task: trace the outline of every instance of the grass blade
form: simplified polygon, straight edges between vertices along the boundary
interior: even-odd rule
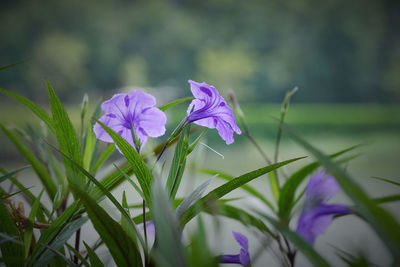
[[[264,196],[251,186],[246,184],[242,186],[241,187],[241,188],[249,193],[253,196],[259,199],[269,207],[274,212],[275,208],[270,201],[267,200]],[[223,172],[215,170],[205,169],[199,169],[198,172],[205,174],[214,175],[218,175],[217,178],[223,179],[227,181],[229,181],[235,178],[235,177]]]
[[[1,124],[0,123],[0,127],[2,130],[14,144],[19,151],[31,165],[35,172],[38,176],[46,190],[47,194],[49,195],[50,199],[53,199],[56,193],[57,189],[55,184],[46,168],[37,158],[22,142],[16,135]]]
[[[96,173],[97,171],[101,166],[112,154],[116,149],[114,144],[111,144],[107,146],[107,147],[102,153],[94,164],[91,168],[91,173]]]
[[[179,99],[171,102],[165,105],[158,107],[161,111],[165,111],[177,105],[194,99],[194,97],[188,97],[180,99]]]
[[[0,200],[0,233],[3,233],[12,238],[16,237],[15,240],[7,242],[0,243],[0,247],[3,259],[7,266],[23,266],[22,263],[18,265],[13,265],[13,263],[16,264],[12,259],[18,259],[24,258],[24,252],[23,245],[13,242],[16,241],[20,241],[19,234],[18,230],[7,209],[4,203]]]
[[[371,178],[383,181],[397,186],[400,186],[400,183],[389,179],[378,177],[371,177]]]
[[[305,157],[301,157],[284,161],[279,163],[273,164],[263,168],[258,169],[240,176],[232,180],[213,190],[206,195],[189,208],[180,218],[180,222],[182,227],[188,222],[196,215],[200,212],[201,209],[205,207],[209,204],[219,199],[235,189],[240,187],[245,184],[257,178],[274,170],[290,163],[304,158]]]
[[[83,242],[86,248],[87,252],[88,253],[90,262],[92,266],[100,267],[104,267],[104,265],[99,258],[92,248],[84,241]]]
[[[76,162],[80,165],[82,165],[82,158],[80,146],[75,130],[71,122],[67,113],[53,89],[50,83],[46,81],[47,83],[48,91],[56,134],[60,150],[70,157]],[[63,161],[66,168],[66,174],[68,181],[72,184],[79,186],[83,186],[85,182],[83,178],[73,165],[67,160],[63,156]]]
[[[24,237],[25,253],[25,257],[28,257],[32,239],[33,233],[33,229],[34,223],[36,216],[38,210],[40,206],[40,201],[43,191],[44,190],[42,190],[36,199],[32,206],[32,208],[28,218],[28,224],[25,228]]]
[[[99,206],[88,194],[78,188],[73,186],[72,188],[79,197],[85,207],[89,217],[94,227],[108,248],[117,266],[142,266],[142,262],[139,250],[135,243],[116,221],[111,218],[106,211]]]
[[[3,176],[0,177],[0,183],[15,175],[17,173],[27,168],[32,167],[29,165],[27,165],[23,167],[12,171]]]
[[[38,106],[28,99],[20,95],[4,89],[0,88],[0,92],[13,98],[25,106],[29,109],[40,119],[44,122],[53,133],[55,133],[55,131],[52,118],[49,116],[47,112]]]

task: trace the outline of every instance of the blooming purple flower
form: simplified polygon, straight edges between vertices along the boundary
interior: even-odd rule
[[[109,100],[102,103],[101,107],[104,114],[99,120],[112,129],[122,137],[130,144],[138,150],[146,143],[148,136],[153,137],[157,137],[161,136],[165,133],[166,115],[160,110],[154,106],[156,102],[155,98],[151,95],[138,90],[134,90],[127,94],[116,94]],[[112,143],[113,139],[108,134],[97,122],[94,126],[93,130],[99,140]],[[136,148],[133,136],[140,142],[140,147]]]
[[[336,214],[347,214],[351,211],[348,206],[337,204],[327,204],[326,201],[336,195],[340,189],[338,184],[333,176],[326,175],[324,171],[314,174],[311,178],[306,190],[306,198],[304,206],[298,221],[296,232],[311,244],[313,244],[317,236],[325,232],[332,221],[332,216]]]
[[[220,256],[220,263],[233,263],[240,264],[244,266],[251,266],[250,261],[250,255],[248,249],[248,241],[247,237],[240,233],[234,231],[232,232],[234,237],[241,247],[239,254],[229,255],[230,254]]]
[[[237,126],[232,110],[227,104],[223,97],[219,93],[214,86],[211,86],[204,82],[200,83],[190,80],[191,90],[195,98],[188,107],[186,121],[189,122],[193,122],[201,126],[209,128],[216,128],[222,139],[225,140],[226,144],[230,144],[234,142],[233,133],[241,134],[241,130]]]

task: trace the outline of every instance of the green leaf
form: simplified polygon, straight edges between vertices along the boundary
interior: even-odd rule
[[[72,251],[75,256],[81,261],[81,263],[87,267],[91,267],[90,266],[86,259],[82,256],[80,252],[78,251],[73,247],[67,243],[66,244],[66,245],[70,251]]]
[[[23,167],[12,171],[3,176],[0,177],[0,183],[15,175],[17,173],[27,168],[32,167],[29,165],[27,165]]]
[[[160,110],[165,111],[174,106],[194,99],[194,97],[188,97],[180,99],[179,99],[171,102],[165,105],[158,107]]]
[[[84,141],[85,142],[83,158],[83,166],[86,170],[90,170],[90,167],[93,156],[94,148],[95,150],[96,138],[91,127],[89,127]]]
[[[145,200],[148,206],[151,207],[151,201],[150,194],[151,190],[152,176],[151,172],[135,149],[125,140],[111,129],[107,126],[101,122],[95,119],[111,137],[115,143],[120,149],[129,163],[132,165],[134,172],[138,180],[145,198]]]
[[[329,267],[331,265],[315,251],[311,245],[296,233],[291,230],[287,225],[279,222],[273,218],[265,214],[262,214],[258,212],[257,213],[271,223],[277,230],[297,247],[311,262],[315,266],[325,267]]]
[[[5,127],[0,123],[0,127],[5,134],[6,134],[20,152],[31,165],[35,172],[38,176],[46,190],[47,194],[49,195],[50,199],[53,199],[56,193],[57,189],[47,169],[37,158],[22,142],[17,136]]]
[[[92,248],[84,241],[83,242],[84,244],[88,253],[91,265],[93,266],[100,267],[104,267],[104,265],[99,258]]]
[[[114,163],[114,167],[120,171],[120,172],[126,179],[134,188],[144,200],[144,196],[143,193],[139,187],[140,186],[136,185],[129,175],[120,168],[115,164]]]
[[[33,228],[37,212],[40,206],[40,201],[43,191],[43,189],[38,196],[33,204],[31,211],[28,218],[28,223],[26,227],[25,228],[24,237],[25,253],[25,257],[28,257],[31,245],[32,238],[33,232]]]
[[[291,175],[282,187],[280,193],[280,198],[278,203],[279,205],[279,216],[282,221],[288,222],[292,209],[295,203],[294,199],[297,189],[307,176],[316,170],[320,165],[318,161],[309,164],[303,167]],[[355,149],[361,145],[357,145],[342,150],[330,155],[331,158],[335,158]]]
[[[54,221],[52,223],[48,229],[44,229],[35,247],[31,257],[31,263],[38,261],[40,259],[50,259],[55,255],[51,252],[46,250],[46,248],[38,244],[53,246],[51,244],[59,239],[59,236],[68,225],[69,222],[76,216],[79,211],[79,202],[77,201],[72,204]],[[71,232],[70,236],[71,235],[75,232]],[[80,228],[78,227],[75,231]],[[69,239],[68,235],[66,238]]]
[[[2,256],[7,267],[8,266],[25,266],[21,262],[18,264],[12,260],[14,259],[20,259],[24,258],[24,252],[23,245],[10,241],[8,242],[0,242],[0,247]],[[15,240],[18,241],[20,240],[18,230],[7,209],[4,203],[0,200],[0,233],[4,233],[10,237],[15,237]]]
[[[395,185],[400,186],[400,183],[389,179],[378,177],[371,177],[371,178],[379,180]]]
[[[205,209],[206,212],[211,214],[214,215],[218,215],[227,217],[238,221],[242,223],[245,227],[252,226],[264,233],[266,233],[274,237],[275,236],[271,230],[269,228],[263,221],[259,219],[242,209],[223,203],[225,202],[218,201],[216,209]]]
[[[240,188],[246,191],[252,195],[253,196],[259,199],[269,207],[274,212],[275,208],[270,201],[269,201],[259,192],[251,186],[246,184],[240,187]],[[235,177],[226,173],[220,171],[207,169],[199,169],[198,172],[205,174],[214,175],[218,175],[217,178],[223,179],[229,181],[235,178]]]
[[[374,201],[379,204],[387,203],[396,201],[400,201],[400,195],[389,195],[391,196],[387,196],[378,198],[371,199]]]
[[[104,178],[102,178],[100,182],[107,190],[107,191],[111,191],[127,179],[123,176],[123,174],[118,170],[112,170],[111,172],[107,174]],[[97,187],[96,187],[91,190],[90,195],[92,197],[97,201],[100,201],[104,196],[104,192]],[[119,167],[122,171],[128,175],[129,175],[133,174],[132,167],[126,162]]]
[[[205,207],[211,203],[219,199],[235,189],[240,187],[245,184],[261,176],[281,167],[290,163],[304,158],[305,157],[300,157],[273,164],[242,175],[232,180],[213,190],[190,207],[180,218],[180,222],[182,227],[194,217],[200,210],[200,209]]]
[[[88,194],[76,187],[72,186],[72,188],[79,197],[85,207],[89,217],[94,227],[108,248],[117,266],[142,266],[142,262],[139,250],[135,243],[126,233],[118,223],[109,216],[107,212],[96,203]]]
[[[17,101],[24,105],[29,109],[40,119],[44,122],[53,133],[55,133],[54,124],[53,126],[53,121],[46,111],[45,111],[41,108],[28,99],[24,97],[10,91],[0,88],[0,92],[13,98]]]
[[[21,61],[7,65],[3,66],[0,67],[0,71],[10,68],[23,63],[27,61],[28,60],[23,60]]]
[[[59,146],[61,151],[70,157],[76,162],[80,165],[82,165],[82,158],[80,146],[75,130],[69,118],[67,113],[64,108],[59,99],[55,93],[50,83],[46,80],[47,84],[52,113],[53,117],[54,125]],[[66,167],[66,174],[68,181],[72,184],[79,186],[83,186],[85,182],[83,178],[77,170],[75,166],[68,160],[67,160],[64,155],[63,160],[64,164]]]
[[[96,173],[97,171],[101,166],[112,154],[116,149],[114,144],[111,144],[107,146],[107,147],[102,153],[94,164],[91,169],[91,173]]]
[[[87,217],[82,217],[70,222],[63,227],[57,234],[55,238],[51,240],[52,241],[44,245],[45,248],[48,247],[52,248],[53,250],[57,251],[62,248],[67,241],[74,235],[76,231],[84,225],[88,219]],[[49,250],[45,250],[38,259],[39,262],[49,262],[55,255],[53,251]],[[42,244],[39,241],[38,244]]]
[[[180,136],[179,140],[176,146],[174,156],[171,164],[170,171],[168,177],[166,187],[167,185],[167,190],[169,193],[171,199],[174,199],[178,190],[185,166],[186,165],[187,147],[185,150],[185,138],[187,141],[187,131],[184,131]]]
[[[356,209],[375,231],[392,254],[394,260],[394,264],[400,264],[400,225],[392,215],[386,210],[377,205],[374,201],[370,199],[366,193],[357,185],[353,178],[348,174],[327,156],[306,141],[291,129],[287,125],[284,128],[291,138],[311,153],[317,158],[326,171],[335,177],[342,189],[356,205]]]
[[[135,233],[136,237],[138,237],[141,242],[143,243],[133,222],[130,217],[130,216],[126,211],[115,198],[99,181],[84,169],[75,162],[69,157],[63,153],[64,152],[59,151],[65,158],[71,161],[79,171],[89,179],[97,188],[101,190],[116,207],[127,220],[127,221],[131,223],[129,224],[129,228],[125,229],[128,233],[132,233],[131,232]]]
[[[194,203],[199,200],[206,189],[213,179],[214,178],[210,178],[199,186],[193,191],[192,191],[190,195],[184,199],[176,209],[176,213],[177,217],[179,217]]]
[[[181,242],[181,232],[180,232],[177,218],[173,210],[169,199],[160,181],[157,179],[153,186],[152,193],[153,207],[152,212],[156,233],[156,241],[157,243],[155,251],[155,259],[158,264],[156,266],[186,266],[186,257],[184,249]]]

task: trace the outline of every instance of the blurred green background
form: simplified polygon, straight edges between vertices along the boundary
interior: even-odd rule
[[[111,95],[118,88],[127,86],[156,87],[173,91],[179,96],[188,94],[187,80],[207,81],[223,91],[233,87],[242,101],[271,102],[280,101],[286,91],[297,85],[302,90],[296,97],[296,102],[351,102],[398,103],[400,99],[400,15],[400,1],[378,0],[328,1],[294,0],[285,1],[273,0],[268,1],[206,0],[201,1],[175,0],[117,1],[105,0],[33,1],[3,0],[0,4],[0,66],[26,59],[30,60],[17,68],[4,71],[0,74],[0,86],[16,90],[34,99],[45,102],[44,91],[44,78],[48,78],[62,97],[68,101],[80,99],[84,93]]]

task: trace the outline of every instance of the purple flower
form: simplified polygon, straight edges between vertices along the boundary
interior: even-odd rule
[[[239,254],[231,255],[224,255],[220,256],[220,263],[233,263],[240,264],[244,266],[251,266],[250,261],[250,257],[248,249],[248,241],[247,237],[240,233],[232,231],[234,237],[241,247]]]
[[[225,140],[226,144],[230,144],[234,142],[233,134],[234,130],[237,134],[241,134],[241,130],[237,126],[232,110],[227,104],[224,99],[214,87],[209,85],[206,83],[200,83],[190,80],[191,90],[195,98],[188,107],[187,113],[186,122],[193,122],[201,126],[209,128],[216,128],[222,139]]]
[[[99,120],[112,129],[127,141],[131,145],[138,150],[146,143],[148,136],[153,137],[157,137],[161,136],[165,133],[166,115],[160,110],[154,106],[156,102],[155,98],[151,95],[138,90],[134,90],[127,94],[116,94],[109,100],[103,102],[101,106],[104,114]],[[114,141],[101,126],[97,122],[93,129],[98,139],[103,141],[112,143]],[[139,148],[135,143],[134,138],[140,143]]]
[[[304,206],[299,218],[296,232],[311,244],[313,244],[317,236],[325,232],[332,221],[332,216],[336,214],[347,214],[351,211],[347,206],[338,204],[327,204],[326,201],[336,195],[340,189],[338,184],[333,176],[326,175],[324,171],[314,174],[311,178],[306,190],[306,198]]]

